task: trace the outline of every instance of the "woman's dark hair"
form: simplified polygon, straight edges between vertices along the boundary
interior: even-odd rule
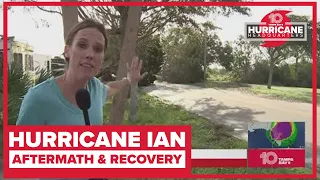
[[[65,40],[65,44],[71,46],[74,40],[74,38],[78,32],[79,31],[83,29],[90,28],[95,28],[100,32],[101,32],[104,37],[105,41],[105,50],[107,49],[108,41],[106,33],[106,30],[104,25],[92,19],[88,19],[90,18],[86,19],[85,19],[74,26],[69,32]],[[65,59],[68,63],[69,62],[69,58],[65,57]],[[66,55],[63,52],[64,56]]]

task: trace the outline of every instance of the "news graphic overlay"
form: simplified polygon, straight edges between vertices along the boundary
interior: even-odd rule
[[[191,174],[191,127],[187,126],[98,126],[58,127],[36,127],[32,129],[18,126],[19,127],[10,127],[8,134],[8,158],[5,159],[6,163],[4,168],[6,177],[15,178],[98,178],[109,177],[107,178],[120,177],[168,177],[168,173],[175,177],[179,177],[183,174]]]
[[[192,167],[195,168],[246,168],[247,166],[247,149],[192,149]]]
[[[288,41],[307,41],[307,22],[292,22],[288,16],[291,11],[285,10],[277,10],[269,13],[262,18],[261,22],[251,22],[245,24],[245,39],[248,41],[261,41],[265,42],[260,46],[267,47],[275,47],[283,45]]]
[[[279,167],[286,168],[305,167],[305,122],[257,122],[248,125],[248,167],[255,168],[272,168],[274,167],[281,168]]]

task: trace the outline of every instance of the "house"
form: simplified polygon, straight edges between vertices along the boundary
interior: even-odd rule
[[[33,46],[25,42],[17,41],[15,41],[15,37],[8,37],[8,65],[10,69],[11,67],[13,62],[16,64],[19,69],[24,72],[29,74],[34,75],[34,70],[33,51]],[[0,51],[3,52],[3,36],[1,36],[0,45]]]
[[[9,69],[10,69],[13,62],[15,62],[20,70],[26,73],[27,73],[32,76],[35,76],[38,69],[46,69],[47,71],[51,71],[53,66],[54,66],[56,57],[35,53],[34,52],[34,47],[25,42],[17,41],[16,42],[15,37],[11,36],[13,37],[8,37],[8,63]],[[3,36],[1,36],[0,49],[0,53],[4,52],[3,51]]]

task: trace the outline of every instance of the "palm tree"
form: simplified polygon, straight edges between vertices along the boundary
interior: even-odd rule
[[[37,67],[36,70],[36,78],[34,84],[35,85],[39,84],[52,77],[53,76],[51,72],[44,68],[41,68]]]
[[[39,84],[51,77],[52,77],[52,73],[51,72],[44,69],[37,68],[36,71],[36,79],[33,81],[31,77],[26,73],[23,72],[19,64],[17,64],[14,60],[13,62],[10,69],[8,69],[8,124],[13,126],[16,122],[21,104],[24,96],[32,86]],[[1,73],[0,77],[1,85],[3,82],[3,57],[1,52],[0,57],[0,61],[1,65],[0,72]],[[2,126],[3,122],[2,113],[3,109],[2,104],[1,102],[0,109],[1,113],[0,120],[0,126]],[[2,103],[3,87],[3,86],[1,86],[0,100]]]
[[[18,63],[13,62],[10,69],[8,69],[8,124],[13,125],[11,124],[15,124],[19,111],[20,107],[23,97],[27,92],[30,87],[32,87],[33,83],[31,79],[28,74],[23,73]],[[1,76],[1,84],[3,83],[3,66],[2,68],[3,61],[3,57],[4,56],[0,55],[1,66],[0,70]],[[1,126],[2,124],[2,108],[3,110],[2,103],[1,103],[0,107],[1,111]],[[1,101],[2,101],[3,90],[1,85]]]

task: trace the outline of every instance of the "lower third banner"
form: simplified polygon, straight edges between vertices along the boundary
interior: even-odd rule
[[[10,126],[6,128],[4,173],[4,178],[130,178],[142,178],[181,177],[184,173],[185,177],[191,174],[191,127],[187,126],[114,126],[52,127],[47,126],[43,127],[38,126],[36,127]]]

